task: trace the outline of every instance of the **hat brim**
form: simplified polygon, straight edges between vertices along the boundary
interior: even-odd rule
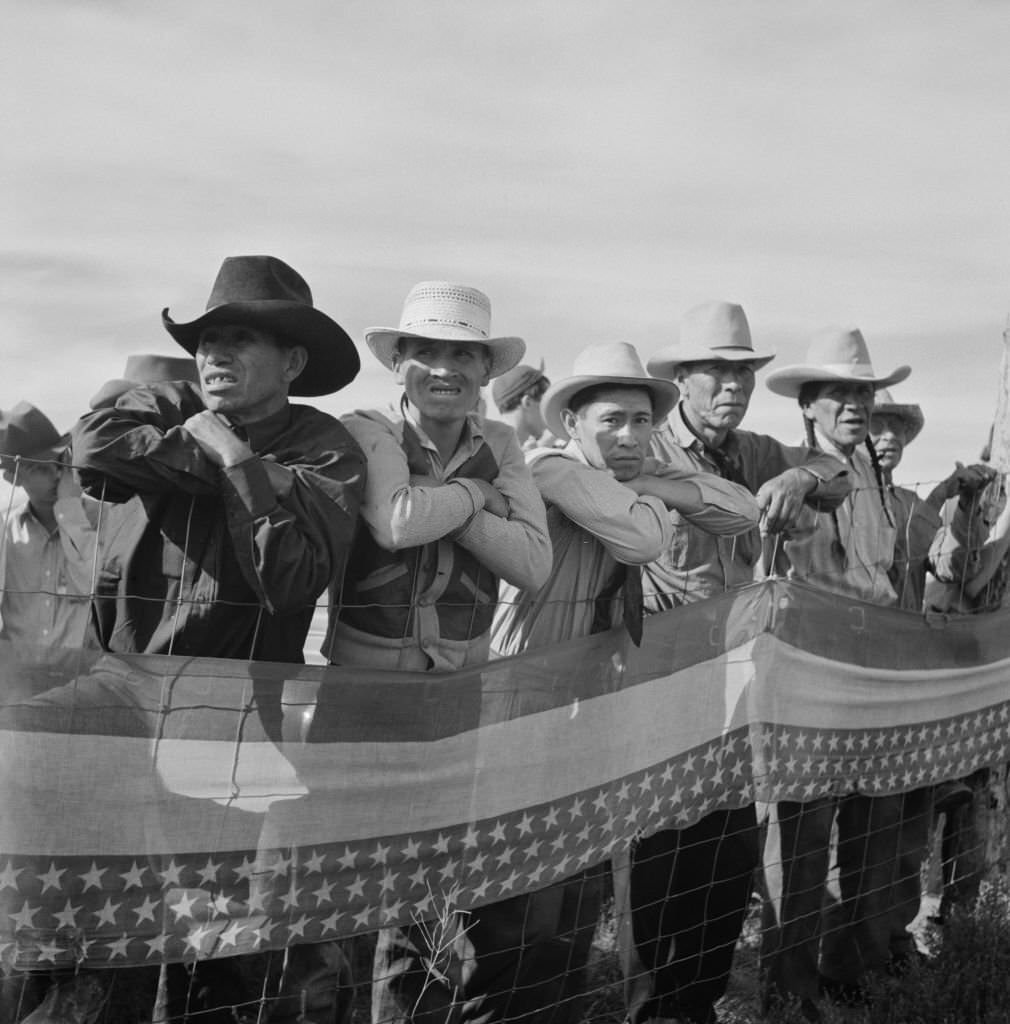
[[[525,341],[520,337],[508,336],[486,338],[476,337],[464,328],[455,331],[451,328],[441,327],[437,336],[384,327],[368,328],[365,333],[365,342],[375,356],[387,369],[393,370],[398,341],[402,338],[455,341],[484,345],[490,353],[491,361],[488,375],[489,379],[495,378],[518,365],[526,351]]]
[[[293,396],[315,397],[334,393],[349,384],[360,371],[360,358],[354,343],[344,329],[327,315],[309,305],[287,300],[259,300],[255,301],[227,303],[212,308],[196,319],[185,324],[172,321],[167,308],[162,313],[163,324],[170,335],[189,353],[195,356],[201,331],[208,326],[231,324],[254,327],[269,331],[285,343],[305,347],[309,359],[302,373],[291,383],[288,393]]]
[[[919,404],[880,403],[874,405],[873,414],[893,416],[902,420],[906,425],[906,432],[905,445],[909,444],[919,435],[924,425],[924,415]]]
[[[776,394],[786,397],[797,398],[804,384],[811,383],[827,383],[838,382],[856,384],[868,384],[876,388],[889,387],[906,379],[911,371],[911,367],[907,365],[900,366],[887,376],[865,376],[828,370],[821,366],[796,364],[783,367],[770,373],[765,379],[765,383],[769,390]]]
[[[540,408],[546,426],[556,437],[565,438],[569,436],[561,416],[564,409],[568,408],[571,400],[578,392],[588,387],[612,385],[616,387],[643,388],[649,391],[652,397],[654,424],[658,426],[669,414],[680,399],[680,389],[671,381],[654,377],[638,378],[623,376],[583,375],[563,379],[551,385],[541,399]]]
[[[751,362],[755,369],[761,368],[775,358],[776,353],[759,353],[749,348],[734,346],[717,348],[671,345],[660,350],[647,360],[646,369],[656,377],[672,377],[679,366],[691,363],[727,361],[728,362]]]

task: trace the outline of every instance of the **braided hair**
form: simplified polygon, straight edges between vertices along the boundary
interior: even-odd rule
[[[885,497],[885,483],[883,471],[871,439],[867,436],[864,442],[877,484],[878,495],[886,521],[894,529],[895,523]],[[841,539],[837,511],[833,508],[830,512],[834,529],[835,538],[832,544],[832,551],[841,558],[844,564],[847,554],[845,547]],[[801,408],[814,400],[820,389],[820,382],[805,382],[801,388],[798,399]],[[821,451],[817,439],[813,421],[805,416],[803,418],[808,448]]]
[[[877,453],[871,439],[868,435],[864,442],[871,462],[877,483],[878,493],[883,511],[888,523],[892,528],[896,525],[889,508],[885,499],[885,490],[886,486],[882,469],[880,465]]]
[[[847,559],[847,551],[841,539],[840,527],[836,508],[832,507],[829,512],[833,524],[834,536],[831,547],[832,553],[838,557],[844,566]],[[821,450],[816,437],[813,421],[804,416],[803,420],[806,436],[807,446],[813,450]],[[801,389],[800,398],[801,407],[805,403],[803,391]]]

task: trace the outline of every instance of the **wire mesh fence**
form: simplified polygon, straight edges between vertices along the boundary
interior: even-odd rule
[[[918,955],[913,927],[943,920],[1005,862],[1005,775],[1010,727],[1006,614],[921,617],[776,578],[648,618],[640,649],[619,628],[445,675],[327,667],[317,655],[328,608],[315,608],[303,665],[172,655],[115,654],[85,641],[101,590],[103,507],[80,506],[95,535],[79,552],[88,578],[5,590],[50,630],[63,610],[83,611],[76,642],[0,638],[0,753],[4,782],[0,806],[0,1021],[232,1021],[751,1020],[780,1003],[813,1017],[824,998],[849,999],[866,973],[897,971]]]

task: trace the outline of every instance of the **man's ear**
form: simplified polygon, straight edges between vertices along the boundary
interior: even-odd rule
[[[574,439],[577,435],[577,424],[578,418],[577,413],[569,408],[564,408],[561,412],[560,416],[563,424],[569,436]]]
[[[285,368],[285,373],[288,383],[292,382],[302,373],[306,366],[308,361],[308,355],[307,350],[304,346],[296,345],[287,349],[287,364]]]
[[[9,484],[14,484],[15,477],[12,470],[8,467],[4,467],[2,471],[2,475],[5,482]]]
[[[403,360],[398,348],[393,351],[391,358],[391,367],[394,374],[394,379],[399,386],[405,385],[405,375],[403,371]]]

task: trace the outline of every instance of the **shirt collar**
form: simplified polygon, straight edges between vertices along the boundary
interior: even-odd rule
[[[712,450],[691,428],[684,413],[684,402],[681,401],[667,421],[668,427],[673,438],[682,448],[689,449],[700,455],[708,453]],[[730,429],[719,451],[724,455],[731,458],[739,452],[739,442],[735,431]]]
[[[475,410],[467,414],[465,426],[457,448],[457,453],[468,444],[472,448],[480,444],[484,439],[484,418]],[[412,414],[405,394],[400,398],[399,411],[404,421],[410,425],[424,446],[434,449],[436,447],[416,418]]]
[[[269,446],[270,442],[284,429],[289,426],[291,419],[291,405],[287,402],[279,411],[253,423],[243,425],[239,428],[245,436],[250,446],[255,453]]]

